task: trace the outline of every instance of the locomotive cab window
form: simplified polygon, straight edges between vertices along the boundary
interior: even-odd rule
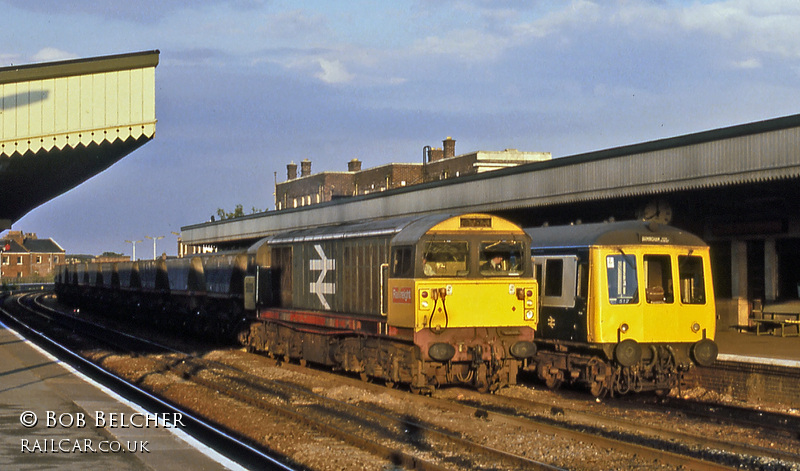
[[[685,304],[705,304],[706,300],[705,292],[704,288],[705,284],[703,272],[703,259],[699,256],[678,256],[681,297],[681,302]]]
[[[391,264],[391,276],[394,278],[409,278],[413,277],[413,251],[412,247],[396,247],[392,249]]]
[[[524,270],[523,255],[524,243],[517,241],[498,240],[494,241],[485,241],[480,244],[479,265],[479,271],[482,276],[520,276]]]
[[[646,301],[649,303],[673,303],[674,299],[674,294],[671,263],[671,259],[669,255],[644,255],[643,259],[646,288],[645,287]]]
[[[422,258],[423,275],[430,277],[451,277],[455,276],[464,277],[468,275],[468,260],[469,244],[465,241],[429,241],[425,243]]]
[[[620,254],[606,256],[606,261],[608,292],[609,300],[610,304],[634,304],[638,303],[638,288],[636,259],[634,255]]]

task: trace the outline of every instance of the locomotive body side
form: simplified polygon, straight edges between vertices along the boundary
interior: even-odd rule
[[[565,381],[587,385],[594,395],[646,390],[667,391],[678,384],[683,373],[695,364],[709,365],[716,359],[717,349],[713,341],[716,317],[708,246],[697,237],[667,226],[658,226],[638,221],[528,229],[535,242],[532,254],[541,288],[541,312],[537,342],[540,346],[535,368],[538,374],[550,387],[556,387]]]
[[[484,215],[448,216],[440,215],[411,217],[295,232],[268,238],[252,250],[260,264],[269,265],[270,282],[278,294],[270,293],[270,302],[257,301],[259,323],[254,325],[245,341],[254,348],[276,355],[324,364],[393,382],[409,383],[415,389],[431,389],[437,385],[466,382],[487,389],[515,383],[518,367],[533,354],[533,336],[536,317],[536,289],[527,252],[530,241],[521,229],[501,219]],[[487,275],[479,273],[479,261],[486,261],[481,247],[500,242],[515,245],[515,266]],[[423,261],[427,255],[437,265],[438,274],[426,274]],[[461,221],[481,219],[485,227],[464,226]]]

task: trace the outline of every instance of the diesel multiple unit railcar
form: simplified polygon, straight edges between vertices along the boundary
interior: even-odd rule
[[[520,367],[535,354],[534,331],[538,318],[538,293],[530,256],[530,238],[521,228],[501,218],[483,214],[414,216],[359,222],[278,233],[262,240],[243,253],[109,264],[72,265],[63,267],[56,278],[58,295],[69,303],[103,303],[125,313],[204,332],[237,333],[239,340],[249,348],[283,358],[321,364],[392,383],[407,383],[413,390],[428,391],[439,385],[468,383],[484,391],[515,383]]]
[[[694,364],[709,366],[717,357],[717,347],[714,341],[716,315],[709,259],[709,248],[700,238],[672,227],[640,220],[525,229],[532,238],[532,255],[539,284],[541,309],[537,330],[537,354],[530,366],[549,387],[555,388],[565,382],[587,386],[594,395],[647,391],[666,392],[678,385],[682,374]]]

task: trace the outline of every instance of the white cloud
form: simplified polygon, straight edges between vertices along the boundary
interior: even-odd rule
[[[51,47],[47,47],[40,50],[35,54],[31,58],[33,62],[47,62],[74,59],[78,57],[77,55]]]
[[[343,64],[337,60],[330,60],[319,58],[318,63],[322,70],[323,71],[314,75],[325,83],[345,83],[350,81],[355,77],[349,73]]]
[[[686,30],[703,32],[724,39],[735,41],[735,45],[746,52],[751,51],[772,54],[784,57],[800,58],[800,44],[797,40],[797,31],[800,27],[800,3],[793,1],[781,1],[730,0],[709,4],[696,4],[685,9],[680,16],[680,26]]]
[[[749,58],[749,59],[738,61],[733,64],[735,68],[746,69],[757,69],[762,67],[761,61],[755,58]]]

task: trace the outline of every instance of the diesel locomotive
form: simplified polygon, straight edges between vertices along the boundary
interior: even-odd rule
[[[669,226],[641,221],[625,221],[591,224],[530,228],[525,229],[533,240],[531,253],[540,290],[540,315],[537,328],[537,354],[529,366],[551,389],[566,383],[586,386],[595,396],[645,391],[667,392],[678,385],[683,374],[696,364],[706,366],[714,363],[718,351],[714,340],[716,316],[708,247],[699,237]]]
[[[414,391],[425,392],[444,384],[468,384],[485,391],[516,383],[518,370],[535,355],[534,333],[538,318],[538,292],[530,256],[530,237],[519,227],[502,218],[484,214],[445,215],[441,214],[374,220],[282,232],[267,237],[241,253],[143,261],[62,266],[55,281],[59,298],[71,304],[110,307],[123,315],[178,326],[196,333],[234,335],[248,348],[281,358],[315,363],[385,381],[388,385],[407,384]]]

